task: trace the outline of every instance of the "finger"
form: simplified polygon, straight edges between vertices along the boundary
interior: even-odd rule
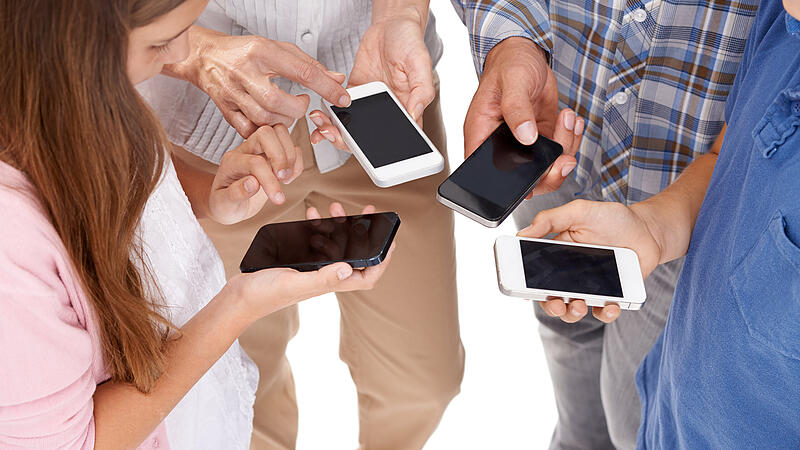
[[[592,206],[592,202],[581,200],[576,200],[565,205],[540,212],[534,219],[531,225],[518,233],[519,236],[537,238],[545,236],[551,233],[560,233],[569,230],[573,227],[583,223],[590,212]]]
[[[432,102],[435,96],[435,92],[432,67],[429,56],[428,58],[415,58],[412,67],[408,68],[407,73],[410,93],[406,103],[406,107],[416,122],[421,122],[425,108]]]
[[[496,82],[496,77],[490,77],[482,79],[478,89],[475,94],[466,115],[463,129],[464,137],[465,156],[468,156],[478,148],[492,133],[503,121],[502,113],[499,107],[500,103],[500,87]]]
[[[263,103],[259,103],[254,95],[251,91],[238,90],[231,93],[231,98],[228,102],[234,105],[253,123],[258,127],[268,125],[282,124],[290,127],[296,118],[283,114],[283,113],[291,110],[287,107],[282,109],[271,107]],[[282,111],[278,113],[272,111]],[[250,82],[246,79],[245,82]]]
[[[327,70],[327,74],[336,81],[341,84],[345,82],[346,80],[346,74],[333,71],[329,70]]]
[[[249,199],[256,194],[257,194],[260,187],[257,179],[253,176],[247,176],[234,183],[225,189],[225,191],[229,198],[233,202],[241,202]]]
[[[333,202],[332,204],[331,202],[329,209],[332,218],[333,217],[342,217],[346,215],[344,208],[341,203],[337,202]]]
[[[267,160],[263,156],[257,155],[244,155],[248,170],[250,174],[256,177],[260,186],[267,195],[272,203],[279,205],[285,203],[285,197],[282,192],[280,184],[272,168]]]
[[[376,213],[376,209],[375,206],[371,205],[366,205],[362,211],[362,213],[363,215],[372,214]]]
[[[225,119],[240,135],[246,139],[250,137],[259,127],[249,120],[245,114],[238,110],[232,109],[228,107],[223,108],[218,106]]]
[[[283,46],[283,57],[277,57],[269,54],[270,62],[274,64],[277,73],[314,91],[326,100],[340,107],[346,107],[350,106],[351,101],[348,93],[337,79],[331,76],[326,68],[320,63],[293,44]]]
[[[564,181],[572,172],[577,165],[577,161],[574,156],[565,155],[561,154],[556,160],[548,171],[537,184],[534,188],[529,198],[533,195],[540,195],[555,191],[560,188]]]
[[[350,151],[349,150],[343,139],[339,130],[326,115],[319,111],[313,111],[309,116],[311,120],[317,128],[311,135],[313,144],[317,144],[323,140],[327,140],[333,144],[338,149],[346,151]]]
[[[619,306],[615,304],[608,304],[603,307],[593,307],[593,313],[594,317],[601,321],[605,323],[610,323],[616,320],[621,314],[621,310]]]
[[[286,169],[283,169],[279,175],[279,177],[284,183],[288,184],[294,177],[294,172],[297,158],[302,158],[301,152],[297,146],[295,146],[287,127],[280,125],[276,125],[274,128],[275,134],[283,149],[286,157]]]
[[[291,150],[285,148],[278,136],[276,128],[283,126],[279,125],[275,127],[262,127],[253,134],[250,139],[255,139],[257,148],[267,159],[276,177],[280,180],[288,179],[291,175],[293,167],[289,165],[289,159],[287,155],[289,151],[294,152],[294,146],[292,142],[290,145]]]
[[[565,314],[567,309],[564,300],[561,298],[551,297],[545,301],[540,303],[544,311],[551,317],[560,317]]]
[[[588,313],[588,309],[586,304],[584,300],[576,299],[571,299],[569,303],[566,305],[567,307],[566,313],[562,316],[562,320],[567,323],[574,323],[580,320]]]
[[[323,218],[317,209],[317,208],[313,207],[309,207],[306,212],[306,219],[309,220],[315,220]]]
[[[395,243],[392,243],[385,259],[378,265],[368,267],[362,270],[354,271],[350,278],[343,285],[349,290],[362,290],[371,289],[378,282],[389,266],[396,247]]]
[[[267,112],[278,112],[284,116],[288,116],[291,118],[289,123],[283,124],[289,126],[297,119],[304,116],[309,106],[310,99],[307,95],[295,96],[284,91],[275,84],[262,77],[243,77],[242,84],[252,102],[257,103],[262,113],[261,119],[262,125],[269,124]],[[257,82],[252,80],[260,80],[258,81],[267,80],[266,82]]]
[[[341,259],[343,255],[343,251],[336,242],[321,235],[317,234],[310,238],[309,243],[313,249],[323,254],[329,260],[337,260]]]
[[[522,80],[513,80],[513,82],[503,83],[502,88],[501,110],[504,118],[508,125],[519,142],[526,145],[531,145],[538,139],[538,129],[536,125],[536,116],[534,110],[534,101],[532,100],[531,81],[525,82],[525,76]],[[510,74],[504,74],[500,77],[505,78],[512,75]]]

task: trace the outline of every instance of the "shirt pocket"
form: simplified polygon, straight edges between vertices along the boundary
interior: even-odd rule
[[[751,337],[765,346],[785,356],[800,360],[800,249],[789,237],[786,231],[786,219],[781,211],[777,211],[755,245],[734,270],[729,279],[736,302]]]

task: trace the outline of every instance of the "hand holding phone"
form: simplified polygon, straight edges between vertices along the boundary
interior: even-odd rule
[[[422,130],[387,86],[381,82],[373,82],[347,89],[353,101],[349,107],[341,108],[324,101],[323,105],[329,118],[317,111],[312,112],[310,116],[319,129],[312,134],[312,144],[326,138],[342,150],[345,145],[351,151],[375,184],[380,187],[389,187],[438,173],[444,168],[444,159]],[[335,127],[327,126],[329,120]]]
[[[541,178],[546,175],[552,165],[563,152],[561,145],[542,136],[532,145],[524,145],[518,142],[507,125],[503,122],[484,143],[461,164],[438,188],[437,195],[439,202],[487,227],[498,227],[534,188]]]

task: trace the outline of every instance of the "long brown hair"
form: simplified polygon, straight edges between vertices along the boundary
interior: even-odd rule
[[[146,266],[136,232],[143,209],[161,174],[167,141],[160,125],[129,80],[126,69],[129,31],[153,21],[181,4],[185,0],[0,0],[0,159],[24,172],[38,190],[39,200],[63,242],[97,316],[105,359],[112,379],[132,383],[141,391],[148,393],[165,367],[164,342],[170,327],[159,311],[146,274]]]

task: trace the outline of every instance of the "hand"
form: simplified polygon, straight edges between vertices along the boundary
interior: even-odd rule
[[[277,77],[283,77],[311,89],[330,102],[339,106],[350,106],[350,96],[342,86],[346,75],[329,71],[320,63],[306,54],[294,44],[270,40],[260,36],[232,36],[195,26],[190,29],[191,54],[184,62],[165,67],[165,73],[189,81],[208,94],[220,110],[227,121],[244,137],[249,137],[259,126],[281,124],[288,127],[306,114],[310,100],[307,95],[293,96],[283,91],[270,80]]]
[[[432,62],[424,40],[424,35],[427,22],[427,11],[423,12],[411,6],[405,6],[398,8],[383,8],[376,4],[373,8],[372,24],[365,32],[355,58],[349,81],[350,87],[374,81],[382,81],[391,89],[413,118],[421,124],[424,109],[432,102],[435,96]]]
[[[303,161],[300,149],[295,146],[286,127],[282,125],[271,126],[262,126],[237,148],[228,152],[223,156],[211,187],[209,199],[209,212],[212,219],[223,224],[237,223],[255,215],[264,205],[268,199],[278,206],[286,201],[281,189],[281,182],[288,185],[303,172]]]
[[[254,320],[303,300],[331,292],[342,292],[372,289],[382,276],[389,264],[395,248],[393,243],[386,258],[381,264],[360,270],[354,270],[349,264],[342,262],[332,264],[313,272],[300,272],[290,269],[268,269],[248,274],[241,274],[231,279],[226,287],[235,298],[240,299],[243,317]],[[346,215],[340,203],[333,203],[329,208],[333,217]],[[317,219],[322,217],[314,207],[308,209],[306,215],[308,219]],[[362,214],[369,214],[375,211],[375,207],[367,206]]]
[[[557,189],[576,165],[575,156],[581,140],[571,137],[571,132],[581,137],[586,123],[571,110],[564,110],[558,115],[558,93],[555,77],[547,63],[544,51],[536,44],[526,38],[513,37],[504,40],[495,46],[487,56],[479,85],[468,110],[464,125],[465,147],[465,157],[469,155],[480,146],[503,121],[507,123],[519,141],[527,145],[533,144],[540,133],[557,141],[564,147],[565,152],[555,163],[552,170],[534,193],[541,194]]]
[[[560,207],[540,212],[534,219],[530,226],[519,232],[522,237],[540,238],[552,233],[557,233],[555,239],[563,241],[630,248],[637,253],[644,278],[654,270],[661,260],[661,246],[652,231],[658,225],[651,222],[645,205],[639,204],[628,207],[619,203],[607,202],[592,202],[584,200],[577,200]],[[553,298],[541,303],[546,313],[553,317],[559,317],[564,321],[570,323],[576,322],[584,317],[588,311],[585,301],[578,299],[571,299],[568,305],[560,298]],[[617,319],[622,311],[617,304],[609,304],[602,308],[593,307],[593,315],[599,320],[609,323]]]

